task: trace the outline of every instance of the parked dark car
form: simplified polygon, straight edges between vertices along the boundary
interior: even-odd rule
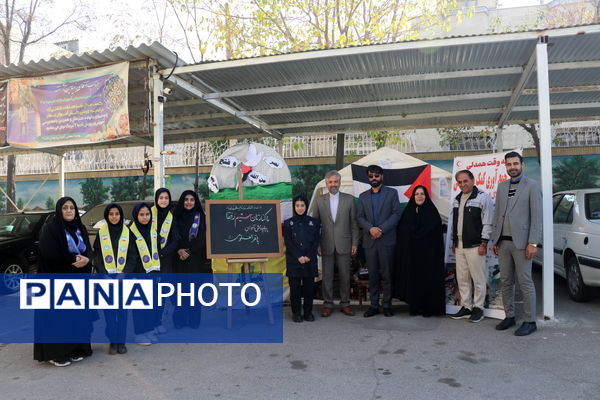
[[[49,217],[54,214],[54,211],[40,211],[36,212],[12,213],[0,215],[0,292],[6,293],[10,293],[18,291],[21,279],[24,273],[33,272],[37,266],[39,235],[42,227]]]

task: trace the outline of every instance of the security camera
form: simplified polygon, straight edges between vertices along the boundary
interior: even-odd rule
[[[169,95],[172,93],[172,89],[167,87],[163,89],[163,94],[168,96]]]

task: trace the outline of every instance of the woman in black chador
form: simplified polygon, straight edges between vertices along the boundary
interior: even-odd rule
[[[181,195],[177,205],[174,211],[175,220],[177,221],[177,227],[180,238],[179,245],[173,265],[173,272],[178,273],[212,273],[212,270],[206,259],[206,230],[205,215],[197,194],[191,190],[186,190]],[[187,325],[193,328],[199,327],[201,316],[201,308],[199,305],[192,307],[187,306],[175,307],[173,315],[174,326],[179,329]]]
[[[318,275],[317,258],[317,252],[320,242],[320,221],[307,215],[309,202],[304,195],[299,195],[293,198],[293,216],[285,221],[283,229],[286,248],[286,266],[290,289],[290,300],[294,322],[302,322],[301,309],[303,307],[305,321],[314,321],[312,310],[314,295],[314,278]],[[301,297],[304,297],[304,305],[301,307]]]
[[[124,273],[132,273],[135,267],[135,249],[129,246],[130,240],[130,231],[124,224],[124,217],[122,207],[115,203],[110,203],[105,207],[104,214],[105,223],[100,229],[93,245],[94,253],[94,266],[97,272],[108,275],[112,278],[122,278]],[[106,309],[104,312],[106,323],[105,333],[110,341],[109,354],[124,354],[128,351],[124,343],[126,334],[128,310],[118,309]]]
[[[426,317],[445,314],[444,277],[444,255],[442,222],[437,209],[430,198],[427,189],[423,186],[417,186],[414,190],[410,200],[403,214],[398,226],[397,266],[394,282],[395,296],[406,301],[409,305],[410,315],[422,315]]]
[[[71,197],[63,197],[56,202],[55,214],[43,227],[40,236],[38,273],[91,273],[91,248],[87,231],[81,221],[76,203]],[[56,366],[66,366],[79,361],[92,354],[90,342],[92,327],[92,313],[78,310],[65,310],[55,311],[37,310],[36,315],[35,330],[36,338],[52,337],[52,326],[57,325],[61,330],[67,325],[69,332],[76,332],[79,337],[85,338],[84,343],[34,343],[34,359],[40,361],[46,361]]]

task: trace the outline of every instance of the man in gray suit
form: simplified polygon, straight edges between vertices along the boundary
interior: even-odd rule
[[[383,169],[376,165],[372,165],[367,168],[367,174],[371,189],[361,193],[359,197],[358,222],[363,231],[363,245],[365,249],[367,265],[369,274],[370,308],[364,313],[364,317],[371,317],[379,313],[379,297],[380,279],[383,284],[383,310],[386,317],[393,316],[391,305],[392,294],[391,289],[391,274],[396,242],[396,228],[401,216],[398,194],[396,190],[383,186]]]
[[[523,295],[524,305],[524,322],[514,333],[518,336],[526,336],[536,331],[536,295],[535,288],[532,278],[532,259],[537,252],[537,245],[541,242],[542,230],[542,201],[541,188],[537,182],[522,175],[523,163],[521,155],[516,152],[510,152],[505,155],[506,168],[510,179],[498,185],[494,217],[492,239],[494,243],[492,250],[499,258],[502,294],[506,318],[496,326],[496,330],[505,330],[515,325],[514,294],[515,274]]]
[[[356,213],[353,196],[340,192],[341,175],[333,169],[325,175],[325,181],[328,193],[317,196],[312,206],[311,215],[321,221],[321,238],[319,252],[322,257],[323,267],[322,289],[323,293],[324,307],[320,316],[329,317],[333,311],[333,286],[334,268],[337,264],[340,283],[340,304],[342,313],[349,316],[355,315],[349,305],[350,279],[350,272],[351,256],[356,254],[359,238],[359,231],[356,218]]]

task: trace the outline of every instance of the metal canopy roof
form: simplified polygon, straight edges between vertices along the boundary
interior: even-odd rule
[[[504,125],[525,122],[537,122],[538,117],[535,49],[540,37],[549,37],[549,63],[552,121],[595,119],[600,115],[600,24],[557,29],[415,41],[303,52],[183,66],[176,68],[170,82],[198,98],[229,105],[236,116],[249,118],[259,127],[275,135],[302,135],[314,133],[332,133],[384,129],[425,128],[464,125]],[[171,69],[164,69],[159,72],[165,77]]]
[[[150,114],[152,73],[147,69],[156,66],[166,86],[174,89],[163,108],[164,144],[208,139],[270,134],[275,137],[374,130],[483,125],[504,125],[522,122],[536,122],[538,118],[535,46],[541,36],[550,38],[548,47],[552,119],[556,121],[594,119],[600,117],[600,24],[547,30],[423,40],[313,51],[188,65],[159,43],[84,54],[17,65],[0,66],[0,79],[31,76],[92,67],[123,61],[131,61],[129,93],[130,121],[133,136],[122,140],[91,145],[105,147],[153,144]],[[73,148],[63,147],[44,151],[60,153]],[[0,153],[28,151],[6,147]]]

